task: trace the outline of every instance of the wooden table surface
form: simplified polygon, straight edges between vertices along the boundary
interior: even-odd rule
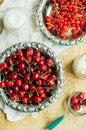
[[[37,117],[36,118],[32,118],[31,115],[27,115],[23,120],[19,121],[13,123],[6,120],[5,114],[0,110],[0,130],[43,130],[46,125],[54,120],[58,117],[65,113],[67,109],[66,110],[67,106],[65,103],[65,99],[72,93],[76,91],[82,91],[86,92],[86,79],[81,79],[74,75],[72,71],[72,63],[75,58],[80,55],[86,53],[86,42],[84,42],[70,47],[59,54],[59,58],[60,58],[63,65],[65,79],[64,81],[64,85],[63,90],[61,94],[57,100],[49,107],[48,108],[41,111],[37,113]],[[73,116],[70,112],[69,112],[65,119],[53,130],[86,130],[86,116],[78,117]]]

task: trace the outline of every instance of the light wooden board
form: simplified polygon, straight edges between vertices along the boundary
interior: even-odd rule
[[[86,53],[86,42],[76,45],[72,46],[60,53],[59,58],[60,58],[63,65],[64,71],[65,80],[64,81],[64,87],[62,92],[58,99],[48,108],[43,110],[38,113],[36,118],[33,118],[29,115],[26,116],[23,120],[12,123],[6,120],[5,115],[0,109],[0,130],[43,130],[46,125],[54,120],[58,117],[65,113],[66,112],[65,105],[65,101],[64,101],[72,92],[79,91],[85,91],[86,93],[86,81],[85,79],[83,80],[74,75],[72,71],[72,63],[75,58],[80,55]],[[54,130],[86,130],[86,116],[80,117],[76,117],[69,113],[66,117],[63,122],[58,125]]]

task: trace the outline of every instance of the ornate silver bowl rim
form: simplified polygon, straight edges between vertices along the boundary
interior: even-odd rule
[[[43,11],[45,7],[47,10],[46,4],[47,0],[40,0],[39,5],[38,3],[36,14],[36,18],[37,24],[43,34],[49,39],[53,42],[57,44],[64,45],[73,45],[83,41],[86,40],[86,34],[83,35],[76,39],[68,40],[64,40],[60,38],[57,38],[48,31],[44,23],[43,18]]]
[[[41,49],[46,53],[50,55],[52,57],[53,57],[55,63],[57,68],[58,74],[58,88],[57,86],[56,90],[51,97],[45,100],[41,103],[38,105],[27,105],[19,104],[19,103],[15,101],[11,101],[6,95],[6,94],[3,89],[0,89],[0,95],[5,103],[10,107],[18,111],[23,112],[29,113],[38,112],[38,111],[48,107],[51,103],[53,103],[55,99],[59,96],[62,90],[63,86],[63,79],[64,79],[62,66],[59,60],[52,50],[46,46],[42,44],[34,42],[23,42],[16,44],[7,49],[2,53],[1,52],[0,58],[0,62],[3,62],[6,58],[10,56],[11,53],[15,52],[19,49],[23,49],[28,47],[32,47],[36,49]],[[1,79],[1,74],[0,77]]]

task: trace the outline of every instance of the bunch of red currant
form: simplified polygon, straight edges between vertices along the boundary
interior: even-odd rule
[[[86,0],[51,0],[52,12],[50,15],[45,17],[44,20],[47,28],[52,34],[61,38],[68,39],[74,38],[78,38],[80,36],[85,32],[86,32]]]
[[[30,47],[29,47],[25,49],[18,50],[5,59],[5,62],[1,63],[0,62],[0,67],[1,75],[3,76],[3,80],[0,83],[0,88],[4,89],[5,92],[9,99],[16,101],[20,103],[27,104],[37,104],[41,102],[48,97],[50,97],[55,90],[57,86],[57,68],[55,64],[54,59],[47,54],[42,50],[38,50],[34,48]]]
[[[81,106],[82,105],[86,106],[86,98],[83,92],[79,92],[78,95],[72,96],[70,101],[72,105],[73,110],[76,111],[80,110]]]

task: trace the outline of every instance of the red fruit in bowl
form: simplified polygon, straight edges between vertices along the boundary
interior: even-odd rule
[[[18,78],[18,74],[16,73],[11,73],[9,76],[11,80],[16,80]]]
[[[23,54],[22,50],[18,50],[17,52],[16,50],[16,55],[20,56],[21,58],[23,55]]]
[[[38,63],[40,59],[40,57],[38,57],[35,55],[34,54],[33,60]]]
[[[39,50],[37,50],[34,52],[34,56],[39,57],[41,56],[41,54]]]
[[[14,85],[14,81],[8,81],[7,84],[8,87],[13,87]]]
[[[40,71],[45,72],[47,70],[47,66],[45,64],[40,66]]]
[[[52,74],[48,77],[54,81],[56,80],[56,75],[54,74]]]
[[[83,101],[83,103],[86,107],[86,97]]]
[[[3,63],[5,62],[1,63],[0,64],[0,70],[6,70],[8,68],[7,63]]]
[[[82,92],[80,92],[77,96],[78,99],[84,99],[84,93]]]
[[[31,79],[30,78],[29,74],[25,74],[24,77],[24,81],[27,82]]]
[[[73,111],[77,111],[80,110],[80,106],[81,108],[80,104],[74,104],[73,109],[75,110]]]
[[[26,91],[30,88],[29,87],[28,83],[24,83],[22,86],[22,90],[25,91]]]
[[[24,97],[25,92],[23,90],[19,90],[18,95],[20,97]]]
[[[42,59],[41,58],[38,62],[39,65],[44,65],[44,60]]]
[[[29,88],[32,92],[33,91],[35,90],[35,87],[32,83],[30,86],[29,84]]]
[[[26,53],[27,56],[29,56],[33,55],[34,50],[32,49],[34,48],[27,48]]]
[[[20,63],[19,66],[20,70],[24,70],[26,68],[25,63]]]
[[[42,80],[41,79],[37,79],[36,82],[36,86],[41,86],[42,84]]]
[[[49,87],[51,87],[56,84],[55,83],[51,78],[48,78],[47,83]]]
[[[26,96],[29,100],[30,99],[33,97],[33,93],[31,92],[29,92],[25,94],[25,98]]]
[[[1,83],[0,81],[0,88],[5,88],[6,86],[6,82],[2,81]]]
[[[39,73],[38,72],[34,72],[32,76],[33,81],[34,80],[37,80],[39,77]]]
[[[24,62],[24,58],[25,60],[24,56],[19,56],[18,60],[20,61],[18,62]]]
[[[35,96],[33,99],[34,103],[40,103],[42,100],[41,96]]]
[[[43,93],[40,95],[42,99],[46,98],[46,93]]]
[[[13,88],[13,93],[18,93],[19,89],[19,87],[14,85]]]
[[[28,101],[27,97],[22,97],[21,99],[22,103],[27,103]]]
[[[11,95],[13,93],[13,89],[12,88],[8,88],[7,90],[7,94]]]
[[[44,89],[40,87],[37,88],[37,92],[40,96],[40,94],[44,93]]]
[[[78,103],[79,100],[77,100],[79,99],[74,96],[72,96],[71,99],[72,100],[70,100],[73,105]]]
[[[22,84],[22,80],[20,79],[16,79],[15,84],[20,87]]]
[[[25,59],[27,63],[30,63],[32,59],[32,57],[31,56],[27,56]]]
[[[18,95],[13,93],[12,92],[11,99],[11,100],[16,101],[18,100]]]
[[[52,58],[47,58],[45,62],[46,65],[50,67],[54,65],[54,62]]]
[[[52,69],[48,67],[47,69],[47,73],[49,73],[49,75],[52,71]]]

